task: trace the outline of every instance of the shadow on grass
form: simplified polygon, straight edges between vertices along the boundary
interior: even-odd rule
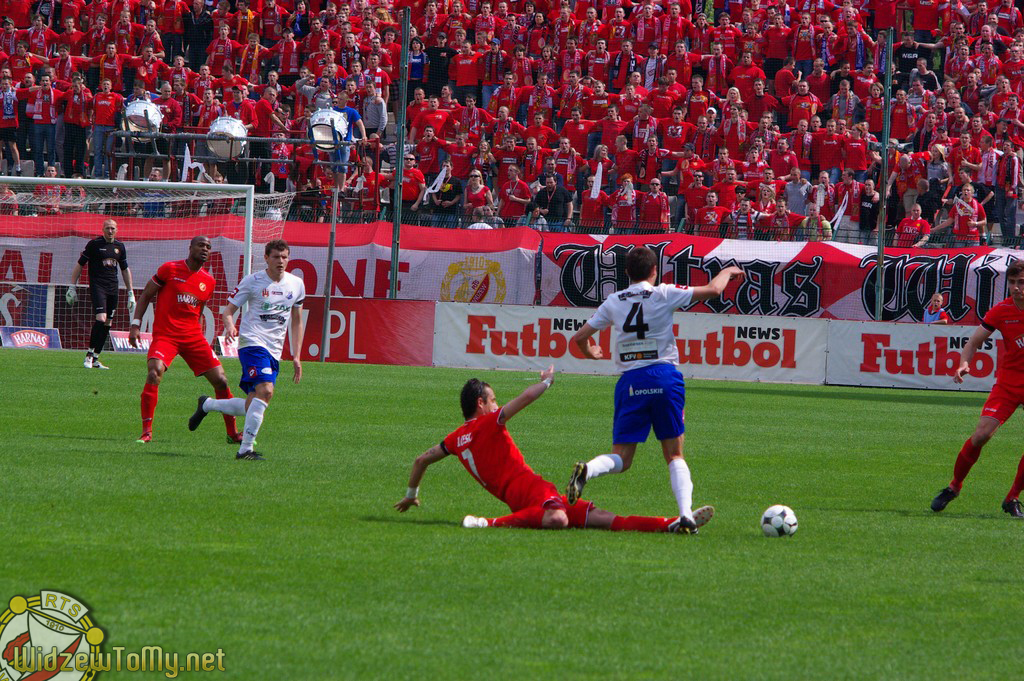
[[[139,446],[140,447],[127,453],[131,454],[138,453],[156,457],[171,458],[181,458],[197,456],[197,455],[191,454],[187,455],[181,452],[163,451],[157,451]],[[198,455],[199,458],[211,458],[210,455]]]
[[[115,442],[124,443],[124,439],[107,436],[95,436],[71,434],[47,433],[27,433],[24,437],[33,438],[58,439],[71,440],[85,440],[109,442],[113,443]]]
[[[855,513],[888,514],[911,518],[927,518],[944,519],[949,521],[966,520],[999,520],[1006,521],[1005,514],[1000,511],[986,514],[978,513],[937,513],[927,508],[926,502],[923,509],[890,509],[873,508],[803,507],[808,510],[832,513]]]
[[[401,515],[396,512],[394,515],[384,516],[363,516],[358,519],[365,522],[390,523],[412,524],[425,525],[441,525],[453,527],[459,527],[458,523],[450,520],[432,519],[417,518],[402,514]]]
[[[773,388],[766,384],[759,386],[731,385],[720,382],[702,384],[699,388],[700,392],[715,392],[727,394],[746,394],[762,396],[792,397],[817,400],[821,399],[866,401],[899,404],[918,404],[936,406],[964,406],[975,401],[980,405],[984,402],[985,397],[984,393],[965,393],[952,391],[937,393],[932,391],[902,390],[898,393],[880,393],[870,389],[861,389],[854,387],[832,386],[832,390],[823,391],[818,388],[801,388],[785,389]]]

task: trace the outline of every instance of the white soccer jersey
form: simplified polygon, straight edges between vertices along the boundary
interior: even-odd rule
[[[285,271],[280,282],[274,282],[263,269],[246,277],[238,285],[227,301],[240,308],[248,302],[239,327],[239,348],[254,346],[264,347],[275,359],[280,359],[292,308],[303,303],[305,296],[304,281],[297,276]]]
[[[644,280],[611,295],[601,304],[588,323],[597,330],[612,327],[616,330],[613,346],[614,359],[620,372],[657,364],[678,364],[678,352],[673,329],[673,313],[678,309],[689,304],[692,299],[692,289],[666,284],[654,286]]]

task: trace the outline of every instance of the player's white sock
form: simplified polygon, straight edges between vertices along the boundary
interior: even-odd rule
[[[254,397],[245,413],[245,420],[243,437],[239,451],[239,453],[244,453],[252,451],[254,441],[261,426],[266,408],[268,403]]]
[[[620,473],[623,469],[623,462],[620,456],[616,454],[603,454],[596,457],[587,463],[587,480],[613,473]]]
[[[688,467],[684,459],[672,459],[668,464],[672,489],[677,501],[680,515],[692,520],[692,501],[693,485]]]
[[[230,415],[239,416],[246,415],[245,398],[239,397],[234,398],[222,399],[208,398],[203,405],[203,410],[208,413],[214,411]]]

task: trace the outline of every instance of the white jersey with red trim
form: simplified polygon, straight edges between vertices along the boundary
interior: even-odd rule
[[[227,301],[239,308],[248,303],[242,315],[239,327],[238,348],[254,346],[263,347],[276,359],[280,359],[291,313],[293,307],[302,305],[305,297],[304,280],[291,273],[285,271],[280,282],[274,282],[265,270],[260,270],[242,279]]]
[[[600,330],[613,326],[616,332],[613,345],[614,360],[620,372],[660,364],[678,364],[678,351],[673,330],[673,315],[676,310],[692,302],[692,288],[666,284],[655,286],[644,280],[611,295],[602,303],[589,321],[590,326]]]

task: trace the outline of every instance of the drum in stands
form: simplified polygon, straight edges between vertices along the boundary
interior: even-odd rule
[[[127,104],[125,110],[125,123],[128,130],[135,132],[158,132],[162,123],[163,115],[157,105],[150,101],[142,100],[136,100]]]
[[[340,142],[344,142],[348,134],[349,124],[347,114],[328,108],[315,111],[309,118],[309,138],[316,148],[327,151],[334,150],[341,146]]]
[[[222,159],[235,159],[242,155],[245,151],[247,143],[246,139],[248,132],[241,120],[227,116],[217,117],[211,124],[208,133],[207,146],[211,154]]]

